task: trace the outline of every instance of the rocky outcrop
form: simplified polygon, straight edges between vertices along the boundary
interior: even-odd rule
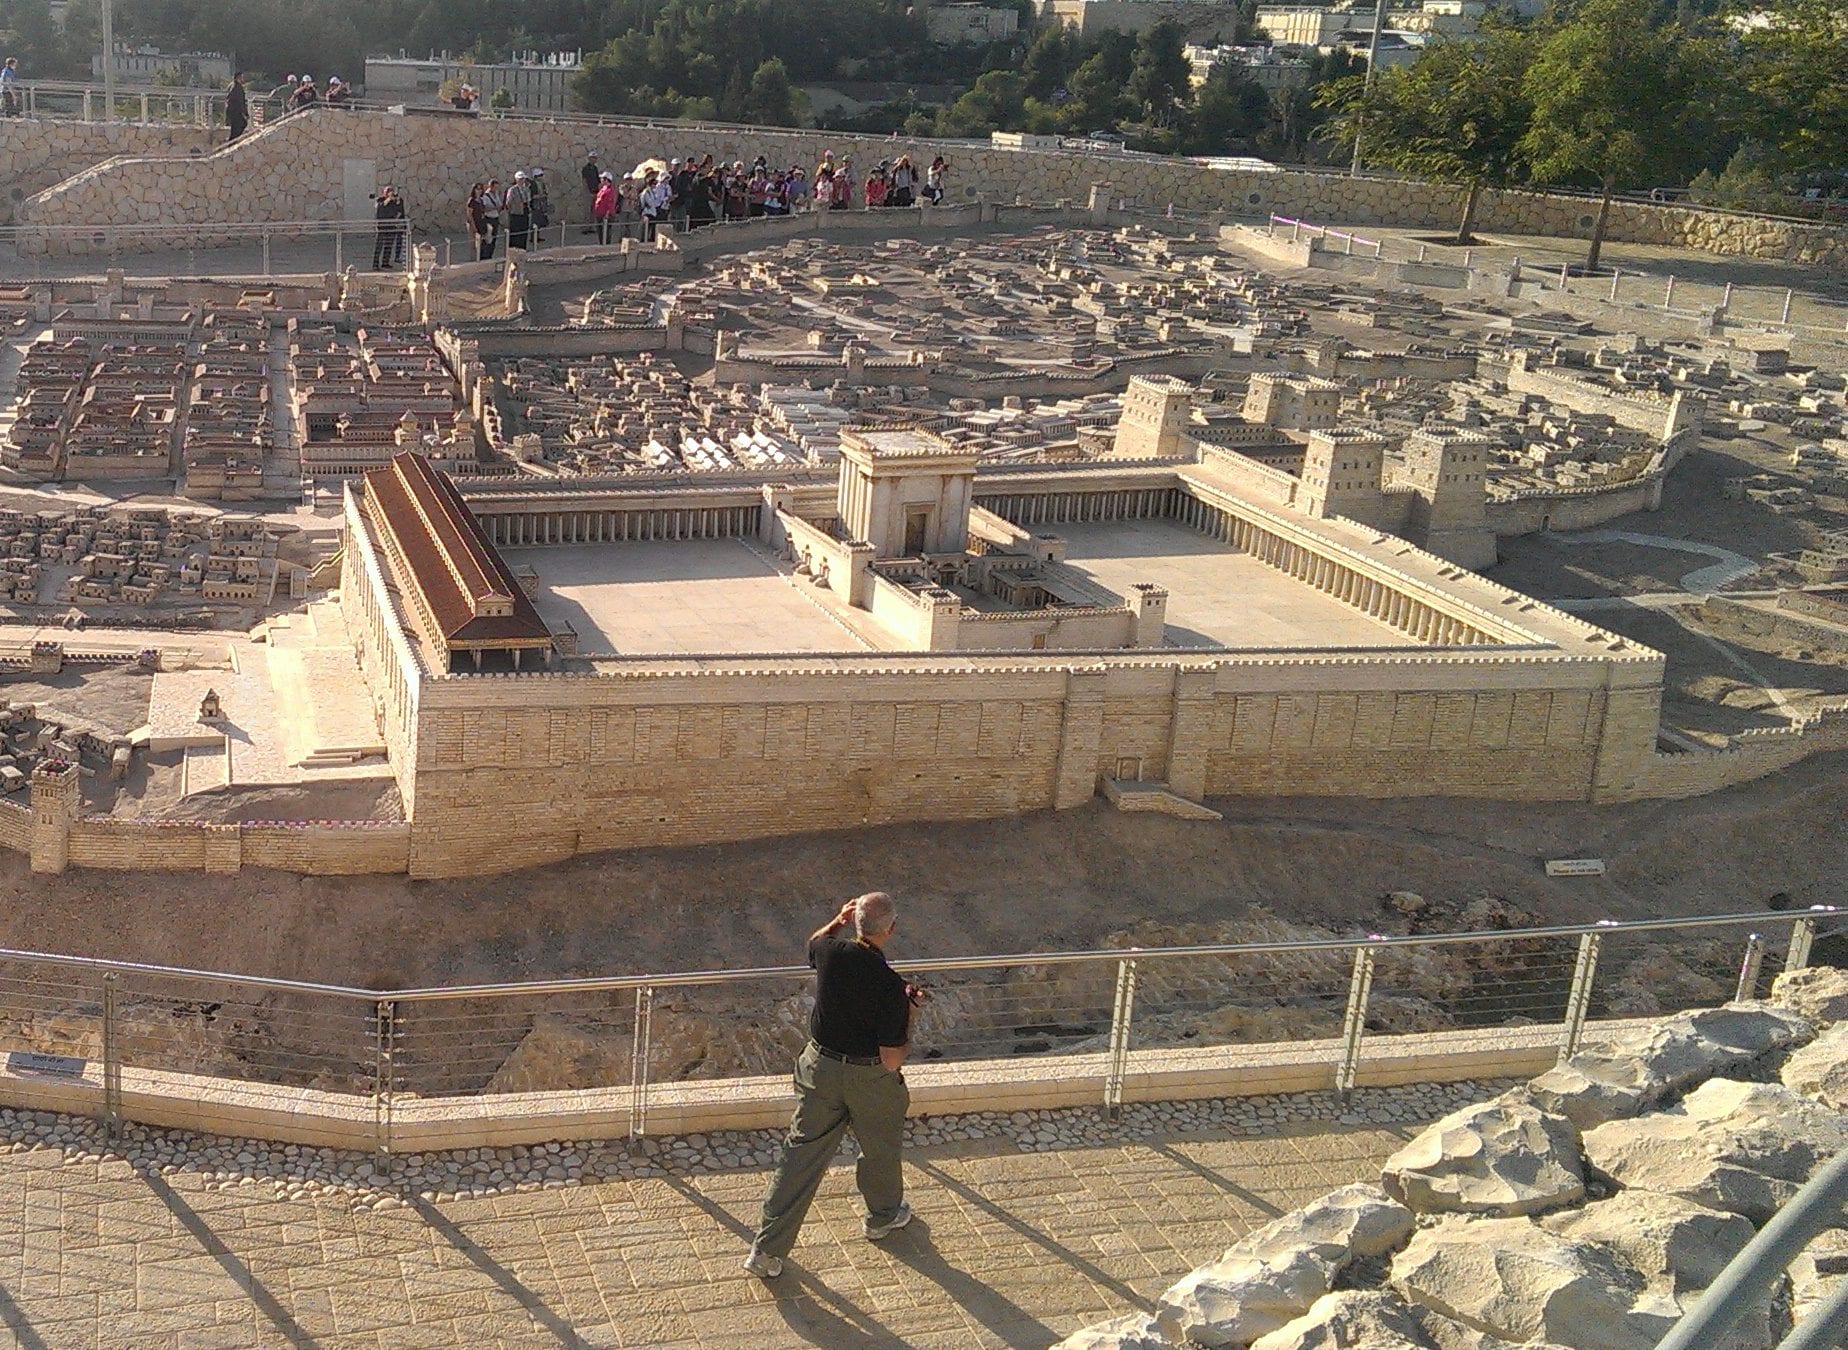
[[[1412,1213],[1375,1186],[1350,1185],[1251,1233],[1224,1252],[1219,1260],[1190,1273],[1159,1298],[1155,1315],[1162,1332],[1172,1340],[1207,1346],[1243,1347],[1300,1317],[1331,1288],[1336,1276],[1356,1257],[1381,1256],[1397,1247],[1411,1233]]]
[[[1570,1239],[1593,1243],[1612,1250],[1645,1279],[1666,1281],[1677,1294],[1706,1288],[1754,1235],[1753,1225],[1742,1216],[1710,1208],[1680,1196],[1628,1189],[1612,1197],[1577,1210],[1550,1215],[1539,1221],[1544,1229]]]
[[[1831,966],[1811,966],[1779,975],[1774,982],[1770,1000],[1774,1005],[1791,1010],[1812,1021],[1823,1024],[1848,1021],[1848,970]]]
[[[1619,1031],[1555,1069],[1532,1080],[1526,1091],[1538,1105],[1565,1116],[1582,1131],[1628,1116],[1716,1076],[1748,1068],[1761,1059],[1813,1038],[1814,1024],[1792,1012],[1757,1004],[1733,1004],[1681,1014],[1643,1028]]]
[[[1102,1339],[1064,1343],[1108,1350],[1164,1344],[1279,1350],[1535,1350],[1651,1350],[1766,1221],[1828,1157],[1848,1146],[1848,1116],[1832,1105],[1848,1044],[1848,1026],[1816,1039],[1810,1018],[1789,1009],[1744,1003],[1684,1014],[1613,1039],[1522,1087],[1439,1120],[1386,1160],[1380,1187],[1348,1186],[1260,1229],[1166,1291],[1153,1319],[1130,1318],[1091,1330]],[[1848,1230],[1819,1238],[1792,1268],[1789,1303],[1799,1317],[1848,1275]],[[1770,1350],[1791,1325],[1782,1290],[1767,1294],[1725,1338],[1702,1350]],[[1796,985],[1802,997],[1826,995],[1828,980]],[[1413,1210],[1438,1217],[1414,1233]],[[1759,1081],[1781,1068],[1785,1082]]]
[[[1253,1342],[1250,1350],[1352,1350],[1357,1346],[1370,1350],[1432,1350],[1432,1343],[1425,1335],[1413,1310],[1393,1295],[1379,1291],[1340,1291],[1321,1296],[1303,1316]]]
[[[1053,1350],[1158,1350],[1171,1344],[1162,1334],[1153,1318],[1140,1314],[1131,1314],[1076,1331],[1056,1344]]]
[[[1679,1195],[1762,1224],[1790,1198],[1820,1163],[1848,1145],[1848,1119],[1782,1085],[1713,1080],[1692,1091],[1678,1106],[1634,1120],[1608,1122],[1584,1134],[1584,1158],[1593,1169],[1622,1186]]]
[[[1835,1026],[1812,1043],[1792,1053],[1780,1070],[1780,1080],[1789,1088],[1839,1111],[1848,1111],[1848,1021]]]
[[[1381,1181],[1387,1192],[1419,1213],[1464,1213],[1503,1216],[1532,1215],[1578,1202],[1586,1194],[1575,1134],[1570,1121],[1511,1095],[1456,1112],[1436,1122],[1385,1162]]]
[[[1391,1285],[1406,1299],[1475,1330],[1520,1344],[1539,1338],[1584,1350],[1650,1350],[1671,1325],[1674,1318],[1642,1302],[1645,1282],[1604,1247],[1552,1233],[1526,1218],[1466,1220],[1454,1217],[1418,1233],[1392,1263]]]

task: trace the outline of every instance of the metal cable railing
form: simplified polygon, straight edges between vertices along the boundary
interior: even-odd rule
[[[1105,1109],[1117,1107],[1135,1050],[1321,1044],[1337,1088],[1353,1088],[1374,1037],[1412,1032],[1551,1027],[1563,1058],[1599,1019],[1663,1014],[1765,993],[1778,970],[1804,967],[1819,925],[1848,915],[1841,907],[1808,910],[1457,933],[1073,951],[894,961],[895,967],[934,992],[913,1033],[920,1062],[1055,1061],[1070,1078],[1094,1078]],[[645,1121],[648,1097],[670,1083],[781,1075],[806,1039],[812,973],[804,966],[631,975],[383,991],[67,956],[0,950],[0,1055],[54,1058],[70,1074],[100,1060],[105,1120],[121,1120],[123,1069],[306,1088],[359,1100],[374,1110],[378,1146],[388,1148],[394,1104],[410,1098],[451,1104],[579,1088],[627,1089],[636,1133]]]

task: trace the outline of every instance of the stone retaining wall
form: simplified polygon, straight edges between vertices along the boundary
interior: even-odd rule
[[[0,128],[0,169],[27,153],[72,175],[22,205],[21,220],[46,225],[336,220],[347,214],[340,184],[367,177],[403,188],[415,225],[461,233],[465,195],[472,180],[543,167],[553,183],[554,217],[579,221],[589,214],[577,170],[592,148],[614,170],[675,153],[814,165],[825,151],[852,158],[859,168],[906,151],[925,161],[941,151],[951,163],[950,200],[1086,201],[1092,183],[1108,183],[1112,198],[1133,198],[1146,208],[1222,213],[1261,220],[1271,213],[1352,224],[1441,228],[1455,224],[1462,200],[1456,188],[1414,181],[1355,179],[1333,173],[1223,171],[1179,159],[992,148],[963,142],[905,141],[810,131],[606,125],[320,110],[291,117],[205,156],[188,157],[209,133],[189,128],[191,141],[165,129],[113,128],[117,141],[88,141],[97,129],[68,124],[10,122]],[[1607,234],[1610,240],[1678,246],[1848,270],[1848,232],[1807,223],[1648,203],[1613,203]],[[1484,193],[1478,220],[1483,230],[1570,237],[1589,236],[1597,205],[1587,198],[1530,192]],[[166,156],[88,166],[109,148]],[[41,135],[62,139],[56,153],[27,148]],[[58,251],[93,251],[95,243],[59,240]]]
[[[22,201],[92,167],[116,157],[191,157],[205,154],[225,133],[189,125],[141,125],[0,119],[0,224],[13,222]]]

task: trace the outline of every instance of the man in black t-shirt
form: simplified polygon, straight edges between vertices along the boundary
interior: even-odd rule
[[[855,1176],[868,1210],[863,1229],[868,1239],[877,1241],[910,1222],[911,1212],[904,1200],[900,1153],[909,1095],[900,1071],[910,1049],[911,1023],[925,992],[907,984],[887,963],[883,950],[893,935],[897,912],[890,896],[876,891],[845,903],[835,917],[811,936],[807,954],[817,973],[816,999],[810,1022],[810,1041],[797,1061],[794,1080],[798,1103],[745,1270],[767,1279],[779,1275],[844,1129],[851,1127],[862,1151]],[[853,938],[840,936],[851,926]]]

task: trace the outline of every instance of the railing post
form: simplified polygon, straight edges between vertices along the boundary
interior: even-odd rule
[[[1816,920],[1806,917],[1798,920],[1792,926],[1784,969],[1786,973],[1806,968],[1809,964],[1811,948],[1816,930]]]
[[[1109,1049],[1104,1090],[1104,1111],[1107,1119],[1117,1120],[1121,1112],[1123,1084],[1132,1037],[1133,1011],[1136,986],[1136,962],[1133,958],[1119,961],[1109,1040]]]
[[[1745,953],[1741,963],[1733,1001],[1744,1001],[1755,997],[1764,951],[1763,939],[1759,933],[1752,933],[1748,937]]]
[[[92,108],[92,94],[90,90],[85,89],[82,96],[82,120],[86,123],[93,121]]]
[[[375,1149],[381,1155],[390,1155],[395,1079],[395,1056],[397,1009],[395,1000],[381,999],[375,1003],[374,1137]]]
[[[1588,933],[1581,935],[1572,983],[1568,995],[1558,1059],[1562,1063],[1571,1058],[1578,1049],[1587,1017],[1601,948],[1602,934]]]
[[[336,224],[334,231],[335,257],[334,262],[334,270],[337,275],[344,271],[343,258],[343,242],[344,232],[340,225]]]
[[[1355,957],[1344,1021],[1342,1057],[1336,1072],[1336,1090],[1344,1094],[1352,1092],[1356,1081],[1366,1014],[1373,975],[1375,949],[1368,944],[1355,948]]]
[[[1621,273],[1621,268],[1613,268],[1613,272],[1608,300],[1614,303],[1618,298]]]
[[[1670,275],[1667,280],[1665,295],[1661,306],[1665,310],[1671,308],[1676,281],[1676,276]]]
[[[261,242],[262,246],[262,262],[263,274],[266,278],[271,275],[271,233],[266,227],[262,232]]]
[[[652,1008],[654,993],[652,985],[636,988],[632,1052],[629,1138],[633,1140],[645,1136],[649,1072],[650,1068]]]
[[[1794,294],[1794,288],[1787,288],[1783,303],[1780,323],[1789,324]]]
[[[148,125],[150,119],[149,112],[149,96],[144,91],[140,96],[140,124],[144,126]]]
[[[112,1143],[119,1139],[121,1128],[121,1067],[117,1037],[116,990],[117,976],[112,972],[103,976],[101,1037],[102,1056],[103,1122],[107,1139]]]

